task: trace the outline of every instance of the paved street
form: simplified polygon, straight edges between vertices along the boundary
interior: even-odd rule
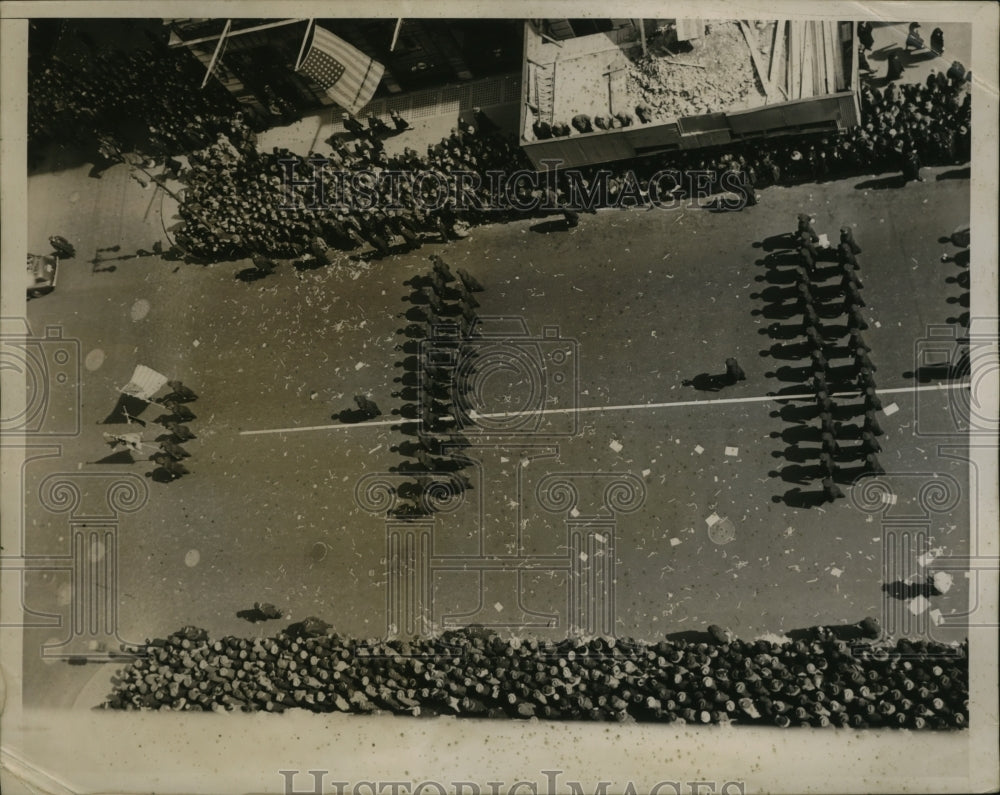
[[[49,234],[63,234],[77,245],[78,257],[63,264],[57,291],[28,305],[28,319],[35,334],[54,324],[81,344],[82,433],[62,442],[62,455],[28,465],[25,492],[30,554],[65,554],[66,519],[40,509],[36,490],[54,472],[147,473],[152,462],[109,463],[102,433],[126,427],[102,424],[137,363],[180,379],[197,391],[188,476],[169,484],[145,479],[150,500],[139,512],[123,516],[118,535],[120,637],[138,642],[192,623],[218,634],[264,635],[308,615],[321,616],[342,633],[376,637],[386,632],[386,528],[383,518],[358,507],[354,487],[365,474],[394,471],[406,459],[394,448],[411,438],[399,428],[400,386],[408,279],[429,269],[431,252],[472,273],[486,286],[479,314],[521,317],[535,337],[548,325],[578,344],[579,392],[552,389],[546,431],[576,415],[580,431],[572,437],[531,437],[487,454],[464,507],[437,519],[434,554],[473,554],[483,538],[491,551],[555,555],[566,555],[567,533],[562,517],[540,510],[534,490],[549,472],[630,473],[645,484],[645,500],[636,512],[618,515],[613,541],[616,564],[614,619],[617,633],[648,638],[720,624],[745,637],[882,615],[883,505],[858,508],[858,494],[822,507],[803,507],[792,489],[816,490],[787,474],[809,462],[790,460],[789,421],[772,395],[793,386],[787,368],[801,364],[763,355],[773,344],[764,310],[766,240],[790,230],[797,211],[813,211],[820,234],[850,224],[860,245],[869,338],[883,402],[900,410],[882,418],[885,477],[899,499],[893,515],[922,515],[930,480],[961,484],[953,509],[929,517],[924,530],[946,555],[968,550],[967,465],[936,453],[941,439],[915,436],[916,411],[948,426],[958,391],[926,379],[913,392],[914,347],[931,325],[952,324],[963,311],[959,266],[939,260],[954,248],[938,239],[969,218],[968,170],[926,170],[927,182],[895,189],[879,178],[764,190],[761,203],[738,214],[697,210],[607,211],[584,217],[577,230],[542,233],[536,220],[475,229],[468,239],[376,261],[296,273],[287,263],[275,275],[250,284],[233,278],[243,261],[203,267],[147,256],[90,263],[96,249],[120,244],[119,258],[166,239],[172,206],[153,185],[144,189],[119,165],[93,181],[82,168],[30,179],[29,251],[43,251]],[[549,634],[565,633],[566,572],[523,572],[519,596],[515,580],[455,571],[439,573],[434,582],[434,621],[457,615],[521,626],[561,615]],[[32,664],[38,645],[61,631],[39,628],[25,632],[26,702],[72,704],[96,668]],[[25,604],[38,611],[64,612],[69,574],[28,574]],[[700,374],[721,373],[729,355],[741,362],[748,380],[714,394],[683,385]],[[333,418],[364,392],[385,412],[374,424],[342,425]],[[257,601],[274,602],[287,620],[252,625],[236,615]],[[964,611],[969,584],[958,572],[953,590],[932,602],[944,614]],[[706,521],[713,513],[731,522],[736,535],[726,544],[713,543]],[[558,445],[554,456],[528,461],[539,444]],[[966,635],[936,628],[939,640]]]

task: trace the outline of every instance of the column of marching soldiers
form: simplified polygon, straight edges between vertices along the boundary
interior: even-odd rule
[[[803,317],[801,332],[810,351],[812,379],[821,443],[819,468],[824,499],[831,502],[844,495],[836,483],[840,462],[861,459],[861,471],[854,474],[880,475],[885,473],[876,455],[883,450],[876,437],[883,434],[876,415],[882,408],[874,375],[877,369],[870,356],[871,351],[861,332],[869,327],[861,311],[866,304],[860,293],[864,286],[859,275],[860,265],[857,258],[861,251],[849,227],[842,227],[836,255],[839,284],[831,286],[827,269],[820,270],[819,238],[812,226],[813,219],[805,214],[799,214],[796,241],[801,263],[795,267],[797,295]],[[841,446],[846,434],[842,424],[834,421],[834,415],[864,413],[859,445]],[[845,376],[841,368],[831,372],[830,359],[842,357],[846,354],[853,360]],[[832,396],[833,390],[856,392],[857,396],[835,403]],[[829,320],[846,317],[846,327],[834,326]]]
[[[455,363],[470,355],[470,351],[460,351],[463,342],[471,337],[478,318],[476,310],[481,306],[473,293],[484,291],[482,284],[464,269],[458,268],[454,274],[448,264],[437,255],[431,255],[432,271],[412,280],[411,303],[421,307],[422,322],[412,324],[401,332],[408,336],[424,340],[426,344],[417,346],[420,353],[416,358],[419,432],[416,444],[399,448],[417,460],[417,467],[406,467],[416,471],[416,482],[410,490],[402,489],[400,494],[414,498],[414,504],[404,504],[401,513],[426,513],[430,505],[421,499],[429,481],[426,473],[448,471],[450,484],[457,489],[471,488],[471,481],[457,470],[470,463],[454,453],[444,457],[446,450],[439,435],[448,437],[450,452],[456,450],[465,442],[459,433],[461,427],[455,415],[465,386]],[[435,348],[450,349],[453,354],[450,365],[445,366],[428,352]]]
[[[170,413],[156,418],[169,433],[158,439],[161,451],[154,454],[151,458],[169,477],[171,481],[191,473],[181,461],[191,455],[181,444],[197,437],[187,425],[180,423],[193,421],[197,416],[184,404],[198,399],[196,393],[177,379],[167,382],[172,390],[162,404]]]

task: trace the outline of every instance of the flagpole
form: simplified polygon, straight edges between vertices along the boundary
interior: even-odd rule
[[[392,39],[389,49],[389,52],[393,52],[396,45],[403,21],[403,18],[396,19],[397,20]]]
[[[227,19],[224,29],[219,39],[218,43],[208,67],[200,88],[204,89],[213,71],[227,35],[231,27],[231,19]]]
[[[314,18],[309,18],[305,33],[295,65],[295,72],[299,69],[309,36],[314,22]]]

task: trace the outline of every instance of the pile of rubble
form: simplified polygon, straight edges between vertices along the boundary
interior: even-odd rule
[[[674,54],[653,43],[648,55],[640,57],[628,67],[627,87],[630,107],[646,105],[658,120],[664,121],[762,104],[764,94],[760,90],[745,38],[735,22],[712,22],[710,31],[692,52]]]
[[[475,626],[431,638],[404,640],[360,640],[340,637],[319,619],[309,618],[268,639],[227,637],[212,642],[205,631],[191,627],[140,648],[123,648],[135,657],[116,679],[104,709],[136,709],[282,712],[295,707],[318,712],[379,713],[507,718],[767,724],[781,726],[873,726],[945,729],[967,724],[967,644],[950,646],[922,641],[871,642],[881,632],[872,618],[852,627],[860,639],[849,644],[821,631],[810,641],[739,641],[717,627],[710,627],[710,642],[650,642],[602,637],[569,639],[559,642],[505,637]]]

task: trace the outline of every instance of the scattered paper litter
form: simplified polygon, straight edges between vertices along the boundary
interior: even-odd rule
[[[623,448],[623,446],[618,440],[612,439],[609,446],[612,450],[616,452],[620,452]]]
[[[193,341],[193,346],[197,348],[200,344],[200,341],[196,339],[196,340]]]
[[[586,562],[588,559],[588,554],[584,552],[580,552],[579,554],[579,558],[582,562]]]
[[[819,235],[819,239],[818,246],[822,248],[829,248],[830,246],[828,235],[824,233],[824,234]]]
[[[505,463],[509,462],[509,458],[504,456],[501,456],[500,458],[500,462],[503,463]]]
[[[926,551],[917,558],[918,565],[925,567],[929,565],[937,556],[939,550],[932,549]]]
[[[931,619],[935,626],[942,624],[944,619],[939,609],[933,609],[928,613]]]
[[[642,470],[642,475],[643,477],[647,477],[651,474],[651,470],[649,469],[646,469]]]
[[[577,518],[580,515],[578,509],[574,507],[570,510],[570,514],[573,518]]]
[[[933,574],[933,584],[935,589],[942,594],[946,593],[951,589],[953,582],[953,576],[948,572],[940,571]]]
[[[884,413],[886,416],[890,416],[900,410],[898,406],[895,402],[890,404],[884,408]]]
[[[695,452],[700,455],[704,452],[704,448],[700,445],[696,445],[694,449]]]
[[[718,523],[722,519],[717,515],[718,514],[714,512],[705,519],[707,526],[711,527]]]
[[[355,366],[355,370],[359,370],[366,366],[367,365],[363,362],[357,362]]]
[[[843,570],[835,567],[830,570],[830,574],[835,577],[839,577],[843,574]]]
[[[739,452],[738,447],[725,446],[725,456],[737,456]]]
[[[898,497],[895,493],[883,492],[882,497],[882,501],[887,504],[893,505],[897,504]]]
[[[930,606],[929,601],[924,596],[920,595],[909,601],[908,606],[909,611],[914,615],[919,615],[927,611]]]
[[[494,605],[495,611],[500,612],[504,609],[502,603],[498,602],[497,601]]]
[[[671,541],[670,542],[671,546],[676,546],[681,544],[682,543],[680,539],[675,537],[674,537],[669,540]]]

